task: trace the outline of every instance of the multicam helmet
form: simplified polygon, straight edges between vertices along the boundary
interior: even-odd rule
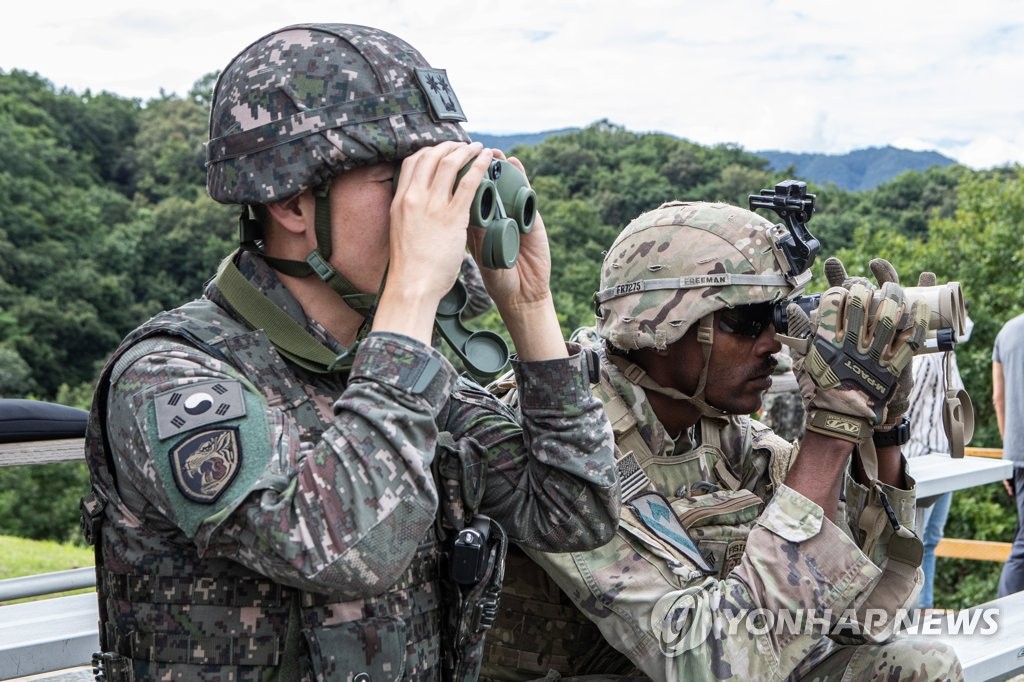
[[[261,204],[282,201],[347,170],[361,166],[401,160],[418,149],[448,140],[469,141],[459,122],[466,119],[443,70],[431,68],[418,51],[396,36],[375,28],[343,24],[306,24],[284,27],[257,40],[236,56],[222,73],[214,90],[207,152],[208,190],[213,199],[224,203]]]
[[[783,299],[798,292],[805,285],[810,273],[794,278],[786,278],[786,261],[776,243],[787,234],[783,225],[775,225],[752,211],[721,203],[669,202],[634,219],[620,234],[607,253],[601,271],[601,290],[594,295],[597,308],[597,332],[613,346],[625,350],[649,347],[663,348],[681,338],[692,325],[719,309]]]

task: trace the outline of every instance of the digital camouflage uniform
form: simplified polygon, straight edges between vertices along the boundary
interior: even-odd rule
[[[277,276],[289,263],[262,257],[251,211],[242,210],[244,251],[227,258],[201,298],[153,318],[127,337],[102,371],[91,412],[86,447],[94,491],[83,500],[87,534],[96,547],[102,654],[95,659],[109,682],[140,680],[222,681],[475,679],[482,639],[495,614],[507,540],[547,550],[596,546],[612,535],[619,497],[609,425],[591,391],[578,346],[564,359],[514,364],[524,395],[521,415],[515,415],[478,385],[463,379],[435,349],[398,333],[372,332],[346,350],[303,310]],[[208,190],[218,201],[248,205],[283,200],[359,165],[400,160],[422,146],[467,138],[457,122],[464,119],[444,76],[404,42],[376,28],[334,24],[288,27],[252,43],[221,73],[211,115]],[[352,362],[346,372],[323,366],[270,340],[284,327],[334,358]],[[459,531],[468,526],[491,534],[478,553]],[[261,304],[284,318],[249,324]],[[326,262],[330,239],[318,234],[318,253]],[[340,276],[321,268],[335,289]],[[240,285],[247,295],[227,294]]]
[[[462,319],[467,320],[477,317],[485,312],[493,306],[493,302],[485,287],[479,268],[471,256],[466,256],[463,260],[460,270],[460,278],[466,289],[467,297],[466,305],[462,312]]]
[[[534,565],[514,555],[497,622],[486,643],[484,679],[644,676],[661,680],[780,680],[784,679],[917,680],[963,679],[959,664],[951,649],[923,638],[890,637],[896,609],[913,606],[920,578],[920,553],[906,552],[906,540],[887,522],[877,494],[846,476],[844,493],[835,523],[825,518],[821,508],[783,483],[796,449],[747,416],[726,416],[709,407],[695,427],[673,439],[656,417],[645,395],[643,371],[620,355],[604,354],[595,393],[602,398],[615,432],[623,501],[618,532],[610,543],[589,551],[552,553],[525,549]],[[644,279],[697,284],[702,266],[708,276],[767,273],[773,269],[764,220],[748,212],[724,205],[670,204],[637,219],[608,252],[601,283],[638,292]],[[718,307],[771,300],[791,289],[766,278],[763,283],[737,278],[741,285],[676,290],[649,285],[622,307],[604,306],[597,330],[625,348],[672,344],[688,326]],[[881,486],[900,526],[914,527],[914,481],[907,476],[910,490]],[[810,609],[815,625],[774,629],[755,619]],[[735,247],[707,246],[707,235],[683,234],[673,241],[677,222],[720,235]]]
[[[517,375],[529,391],[521,425],[480,387],[455,377],[452,367],[433,350],[398,334],[371,334],[361,348],[347,383],[338,377],[313,375],[282,360],[262,335],[241,325],[224,309],[216,288],[209,288],[206,299],[150,320],[116,355],[109,398],[93,407],[89,458],[107,509],[100,537],[109,643],[134,660],[139,679],[199,679],[200,666],[216,666],[222,679],[259,680],[278,667],[300,666],[306,679],[340,680],[359,671],[388,678],[434,679],[440,675],[444,592],[439,567],[438,509],[446,509],[446,472],[456,472],[464,503],[499,521],[514,541],[550,549],[594,545],[607,531],[617,489],[610,461],[607,426],[576,356],[568,360],[519,364]],[[291,315],[302,313],[266,265],[247,257],[242,270]],[[310,330],[328,340],[315,322],[303,320]]]

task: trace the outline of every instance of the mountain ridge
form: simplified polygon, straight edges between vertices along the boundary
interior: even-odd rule
[[[917,151],[898,148],[891,145],[884,145],[858,149],[842,154],[788,152],[777,150],[751,151],[755,155],[765,158],[773,171],[783,171],[792,166],[798,178],[820,184],[832,183],[843,189],[857,191],[872,189],[906,171],[923,171],[934,166],[944,167],[955,164],[955,160],[934,151]],[[507,153],[513,148],[520,145],[530,146],[539,144],[549,137],[579,131],[578,126],[531,133],[498,134],[470,132],[471,138],[482,143],[487,147],[499,149]]]

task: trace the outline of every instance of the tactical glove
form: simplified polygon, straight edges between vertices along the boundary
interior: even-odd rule
[[[787,312],[797,325],[809,328],[809,345],[804,354],[796,350],[794,366],[807,407],[807,429],[858,443],[870,437],[872,429],[882,423],[887,404],[893,396],[901,373],[908,366],[915,351],[923,344],[929,312],[926,304],[915,302],[909,312],[909,324],[901,325],[907,313],[903,290],[893,281],[884,281],[877,292],[862,280],[852,280],[849,289],[835,285],[823,294],[819,305],[810,318],[796,305],[789,305]]]
[[[880,427],[887,428],[897,424],[909,408],[909,397],[913,387],[913,376],[911,363],[908,362],[901,374],[886,408]],[[838,258],[829,257],[824,264],[825,275],[830,286],[841,286],[848,289],[855,283],[860,283],[870,288],[874,288],[866,277],[850,277],[847,273],[844,265]],[[899,276],[894,267],[886,259],[874,259],[869,262],[869,267],[880,287],[887,282],[899,284]],[[921,272],[917,287],[935,286],[936,275],[930,272]],[[903,320],[903,325],[898,329],[903,330],[909,320]],[[874,314],[874,302],[874,297],[870,314]]]

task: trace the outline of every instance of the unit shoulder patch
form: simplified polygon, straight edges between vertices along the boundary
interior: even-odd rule
[[[170,466],[178,489],[185,498],[199,504],[213,504],[230,485],[239,472],[242,458],[242,452],[237,428],[227,427],[206,430],[191,434],[180,441],[169,450]]]
[[[673,509],[662,495],[656,492],[649,492],[637,495],[626,503],[647,529],[688,558],[696,567],[708,574],[715,573],[680,522]]]

